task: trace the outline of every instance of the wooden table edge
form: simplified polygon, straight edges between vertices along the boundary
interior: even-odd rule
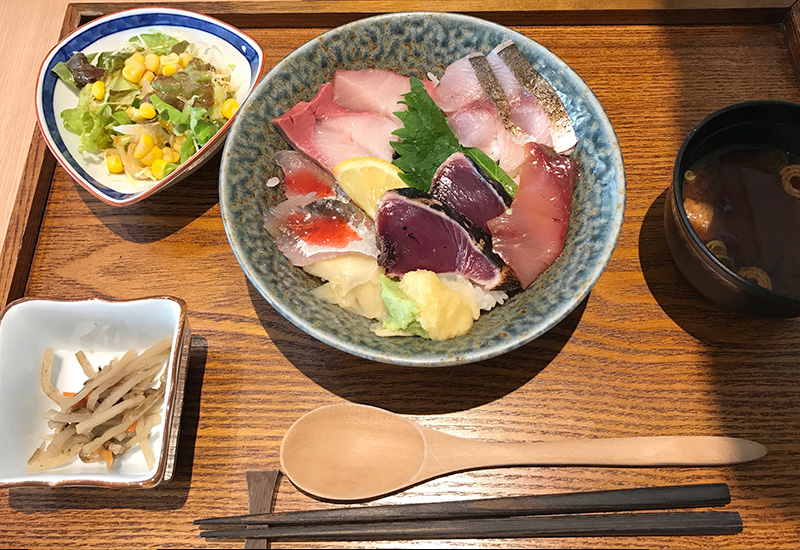
[[[454,11],[509,25],[687,24],[780,24],[787,41],[787,47],[796,77],[800,83],[800,0],[787,7],[785,0],[762,0],[755,8],[744,0],[733,0],[727,8],[711,1],[697,1],[694,6],[679,4],[677,8],[655,7],[637,10],[631,0],[615,0],[612,8],[578,9],[584,3],[579,0],[565,0],[543,9],[520,9],[521,2],[511,2],[502,7],[490,9],[476,0],[441,0],[433,10],[425,0],[414,0],[389,2],[356,0],[280,0],[272,2],[208,2],[166,3],[162,5],[204,13],[235,25],[282,27],[315,26],[330,27],[379,13],[411,11]],[[39,128],[35,127],[0,256],[0,308],[23,296],[32,263],[56,164],[55,158],[48,150]],[[62,37],[90,19],[106,14],[142,6],[137,3],[123,2],[119,3],[72,3],[67,6],[61,31]]]

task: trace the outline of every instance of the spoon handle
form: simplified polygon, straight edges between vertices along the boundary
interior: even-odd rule
[[[439,467],[478,468],[482,467],[536,465],[573,466],[705,466],[733,464],[754,460],[766,454],[766,448],[761,444],[744,439],[716,436],[653,436],[642,437],[548,441],[528,443],[501,443],[472,441],[465,443],[451,440],[429,441],[435,449],[434,453],[441,460],[452,459],[450,466],[440,462]]]

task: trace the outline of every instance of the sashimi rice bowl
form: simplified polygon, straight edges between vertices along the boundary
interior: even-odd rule
[[[538,337],[568,315],[589,293],[610,258],[619,234],[624,210],[625,182],[619,145],[607,116],[589,88],[564,62],[539,44],[502,26],[466,16],[437,13],[409,13],[372,17],[331,30],[287,56],[266,76],[243,105],[226,144],[220,173],[220,203],[225,227],[234,252],[251,282],[276,310],[312,336],[344,351],[381,362],[426,366],[462,364],[496,356]]]

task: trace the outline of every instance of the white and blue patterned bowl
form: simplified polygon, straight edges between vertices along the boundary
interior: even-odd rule
[[[220,173],[220,203],[225,228],[235,254],[251,282],[276,310],[304,331],[323,342],[350,353],[380,362],[421,366],[439,366],[463,364],[498,356],[537,338],[567,316],[587,296],[609,261],[621,230],[625,198],[625,176],[620,148],[611,124],[594,94],[573,70],[545,47],[505,27],[468,16],[443,13],[400,13],[363,19],[332,30],[299,48],[273,68],[258,85],[232,127],[223,155]],[[542,75],[552,84],[565,104],[580,140],[574,155],[580,165],[565,248],[559,259],[526,290],[488,313],[483,314],[468,334],[445,342],[413,338],[380,338],[368,330],[371,321],[314,298],[309,291],[321,283],[292,265],[277,248],[264,227],[263,212],[283,199],[280,189],[265,187],[266,180],[281,173],[271,159],[272,152],[288,147],[269,122],[300,100],[310,100],[324,82],[331,80],[336,69],[385,68],[407,75],[424,77],[429,70],[440,76],[448,64],[474,51],[488,52],[495,46],[511,38]]]
[[[149,7],[123,11],[98,18],[75,30],[52,49],[43,62],[37,81],[36,101],[38,123],[48,147],[65,170],[92,195],[111,205],[122,206],[137,202],[183,179],[205,163],[221,146],[234,118],[230,119],[210,141],[177,169],[159,182],[143,182],[140,190],[135,189],[124,192],[113,188],[127,181],[126,175],[109,175],[101,155],[86,155],[79,153],[79,136],[66,130],[60,116],[61,111],[77,106],[77,92],[59,80],[50,70],[59,62],[66,61],[76,52],[88,53],[116,49],[136,34],[154,29],[188,40],[216,46],[228,62],[234,66],[233,75],[240,83],[236,97],[241,106],[261,77],[264,69],[264,55],[260,45],[238,29],[212,18],[185,10]]]

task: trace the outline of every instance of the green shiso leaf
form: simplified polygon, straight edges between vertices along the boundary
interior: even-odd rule
[[[393,133],[402,140],[390,142],[398,156],[393,162],[402,172],[400,176],[409,186],[427,192],[437,169],[451,155],[456,152],[462,152],[471,158],[487,174],[498,182],[513,198],[517,187],[514,181],[487,155],[477,148],[466,148],[462,146],[448,125],[446,115],[434,102],[419,79],[411,77],[410,82],[410,91],[403,96],[407,110],[394,113],[404,125]]]

